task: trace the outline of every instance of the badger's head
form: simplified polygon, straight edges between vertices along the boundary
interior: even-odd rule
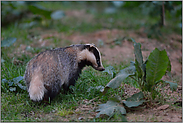
[[[95,69],[101,71],[105,70],[105,69],[102,64],[101,57],[101,55],[97,47],[96,48],[94,44],[84,44],[79,46],[80,48],[80,49],[77,56],[78,56],[78,62],[82,64],[81,65],[84,67],[85,65],[89,65],[93,67]]]

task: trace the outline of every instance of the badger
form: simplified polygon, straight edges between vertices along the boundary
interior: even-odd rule
[[[77,80],[81,73],[82,69],[86,66],[92,66],[95,70],[102,71],[106,69],[102,66],[101,55],[97,47],[93,44],[77,44],[75,45],[71,45],[67,47],[62,48],[58,48],[50,50],[47,50],[40,53],[34,57],[27,63],[26,70],[24,75],[24,79],[26,84],[27,90],[29,94],[30,99],[37,102],[42,101],[49,101],[51,100],[60,93],[60,92],[62,88],[65,92],[69,90],[69,86],[73,85],[74,86]]]

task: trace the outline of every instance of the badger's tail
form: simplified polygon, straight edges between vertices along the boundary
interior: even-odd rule
[[[42,74],[40,70],[37,70],[32,78],[31,82],[30,83],[29,90],[28,88],[29,95],[31,100],[36,101],[41,101],[43,98],[46,91],[45,87],[44,86],[43,78]]]

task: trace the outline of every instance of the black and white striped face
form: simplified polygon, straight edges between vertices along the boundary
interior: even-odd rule
[[[105,70],[105,69],[102,64],[101,57],[101,55],[97,47],[94,46],[96,45],[90,44],[85,44],[83,50],[79,53],[78,57],[79,61],[84,60],[85,60],[91,63],[91,66],[95,69],[101,71]]]

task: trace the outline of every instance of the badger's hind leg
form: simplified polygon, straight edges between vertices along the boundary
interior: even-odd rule
[[[29,95],[31,100],[35,101],[39,101],[43,100],[44,96],[46,92],[46,90],[44,86],[44,82],[43,79],[42,74],[39,70],[35,72],[34,76],[32,76],[32,77],[29,88],[28,89]]]

